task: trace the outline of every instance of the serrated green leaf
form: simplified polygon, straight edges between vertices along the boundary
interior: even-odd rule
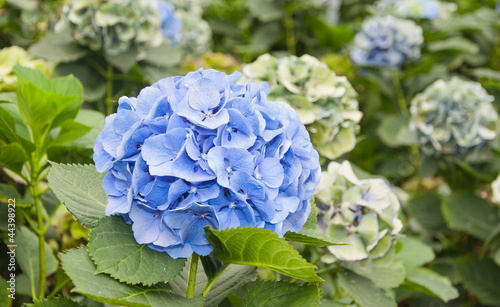
[[[407,268],[407,275],[405,283],[410,289],[422,292],[428,295],[439,298],[445,302],[457,298],[459,295],[458,291],[452,285],[450,281],[447,277],[442,276],[435,272],[431,270],[424,268]]]
[[[160,282],[167,282],[180,273],[184,266],[186,259],[182,258],[177,259],[173,259],[165,252],[159,252],[154,250],[143,244],[138,244],[135,240],[131,225],[126,224],[122,217],[114,216],[104,218],[99,221],[92,230],[90,234],[89,253],[97,266],[97,273],[106,273],[119,280],[131,284],[136,284],[151,285]]]
[[[280,281],[277,282],[259,282],[250,287],[243,298],[241,307],[248,307],[259,306],[263,307],[267,306],[271,307],[278,306],[300,307],[309,306],[320,306],[321,290],[316,283],[302,285],[295,283],[291,283]]]
[[[391,147],[410,146],[416,144],[416,136],[410,131],[409,126],[409,117],[406,117],[398,115],[389,115],[384,117],[377,131],[377,132],[381,139],[386,145]]]
[[[48,177],[49,185],[59,200],[65,204],[67,208],[76,218],[78,222],[87,227],[92,227],[101,218],[105,217],[105,209],[107,202],[107,196],[102,186],[102,182],[105,174],[98,173],[93,165],[76,165],[52,163],[52,168],[49,173]]]
[[[491,207],[488,202],[469,191],[461,191],[452,194],[444,199],[443,208],[442,206],[443,215],[449,227],[454,230],[463,231],[484,241],[500,222],[496,208]]]
[[[20,173],[24,162],[28,159],[24,150],[18,143],[11,143],[13,144],[0,145],[0,167],[5,167],[17,173]]]
[[[213,256],[222,261],[235,264],[250,265],[267,268],[292,277],[312,282],[320,282],[323,280],[318,277],[314,271],[316,267],[308,262],[282,238],[279,238],[277,234],[265,229],[244,227],[219,231],[206,226],[205,231],[207,239],[214,247]]]
[[[427,230],[433,232],[446,232],[448,228],[442,214],[441,207],[442,199],[435,193],[429,192],[425,192],[413,196],[408,202],[408,209],[410,213],[410,216],[417,220],[420,225]]]
[[[339,275],[340,284],[346,292],[350,294],[358,305],[362,307],[377,307],[381,306],[388,307],[392,306],[396,307],[397,305],[395,301],[386,291],[375,286],[375,285],[372,281],[353,272],[347,271],[342,271]]]
[[[122,283],[103,273],[99,274],[95,273],[96,267],[85,248],[79,248],[70,250],[60,256],[64,270],[75,285],[73,291],[86,296],[96,301],[110,304],[132,306],[201,306],[204,300],[200,295],[192,299],[187,299],[171,292],[167,283],[159,283],[153,286],[133,285]]]
[[[345,245],[340,242],[335,242],[332,238],[328,236],[311,229],[303,228],[297,233],[289,231],[283,236],[287,240],[305,244],[307,245],[320,246]]]
[[[408,237],[398,238],[398,242],[402,243],[402,248],[396,253],[395,259],[402,262],[406,267],[417,267],[425,264],[432,261],[435,257],[433,249],[416,238]]]
[[[317,211],[315,201],[315,197],[311,198],[311,210],[309,215],[307,219],[305,224],[304,224],[303,228],[312,229],[314,230],[317,229]]]
[[[24,306],[37,307],[78,307],[82,306],[78,303],[70,299],[61,297],[57,297],[55,298],[39,300],[36,301],[32,304],[27,304]]]
[[[457,261],[455,265],[459,278],[463,283],[467,289],[474,293],[482,304],[494,306],[497,306],[500,301],[500,267],[495,264],[491,259],[480,259],[476,256],[471,255]]]

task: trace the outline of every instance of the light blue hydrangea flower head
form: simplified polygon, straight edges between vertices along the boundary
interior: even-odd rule
[[[489,95],[479,83],[465,80],[454,77],[448,81],[439,80],[432,84],[414,98],[411,104],[411,118],[410,129],[417,135],[423,154],[438,156],[442,154],[450,154],[460,157],[464,157],[473,152],[482,148],[489,141],[496,137],[498,130],[498,115],[492,104],[494,97]]]
[[[63,7],[60,20],[56,26],[57,31],[68,29],[79,44],[86,46],[95,51],[103,50],[106,54],[114,56],[127,51],[132,48],[136,47],[141,51],[148,48],[159,46],[165,38],[176,40],[182,27],[180,21],[176,19],[171,5],[161,0],[70,0]]]
[[[404,62],[416,59],[420,57],[420,49],[423,42],[423,38],[422,29],[412,21],[399,19],[392,16],[381,16],[368,19],[363,22],[361,31],[356,34],[354,41],[354,47],[351,53],[352,60],[357,64],[363,66],[386,67],[394,67],[401,66]]]
[[[432,19],[437,18],[440,14],[441,6],[439,0],[381,0],[376,3],[375,8],[378,14],[391,14],[395,16],[400,18],[421,19]]]
[[[316,194],[316,201],[319,211],[318,225],[319,229],[339,242],[349,243],[346,245],[328,247],[329,251],[340,261],[372,261],[377,259],[381,260],[385,256],[394,252],[397,235],[402,228],[402,223],[398,216],[400,205],[398,198],[390,186],[382,179],[359,179],[355,174],[349,162],[345,161],[341,164],[334,162],[330,163],[326,172],[324,172]]]
[[[203,227],[208,225],[217,230],[245,226],[270,229],[282,237],[287,231],[299,231],[310,213],[310,200],[321,177],[318,153],[313,148],[307,131],[294,110],[284,102],[267,101],[269,89],[266,84],[258,85],[251,83],[244,85],[235,82],[242,75],[238,72],[228,75],[218,71],[201,69],[186,75],[167,78],[143,89],[137,97],[120,97],[117,113],[108,116],[103,130],[98,137],[94,150],[94,160],[98,172],[108,172],[102,184],[108,195],[106,215],[121,215],[131,224],[137,241],[159,251],[165,251],[174,258],[190,256],[193,251],[201,255],[208,255],[213,249],[204,236]]]

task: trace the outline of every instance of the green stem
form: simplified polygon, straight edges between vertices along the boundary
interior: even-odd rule
[[[490,178],[490,176],[488,176],[477,171],[461,160],[455,157],[450,156],[449,159],[459,167],[467,173],[478,179],[482,181],[488,182],[492,180],[494,178]]]
[[[333,271],[335,271],[339,269],[338,266],[333,266],[335,267],[324,268],[326,269],[321,269],[316,271],[316,274],[320,274],[327,273]]]
[[[203,297],[205,297],[207,296],[209,292],[215,284],[225,270],[226,270],[229,265],[229,263],[228,263],[224,265],[224,266],[217,274],[213,279],[208,282],[205,288],[202,293]]]
[[[294,24],[293,13],[287,11],[284,23],[286,34],[286,40],[288,51],[291,55],[296,55],[296,50],[295,43],[296,45],[294,30]]]
[[[39,244],[39,289],[38,298],[42,300],[45,296],[46,273],[45,262],[45,237],[44,239],[45,232],[45,228],[43,222],[43,218],[40,201],[40,194],[37,187],[38,183],[37,180],[35,183],[30,185],[31,191],[32,196],[34,200],[36,211],[38,225],[38,232],[37,232]]]
[[[107,112],[106,110],[107,115],[110,115],[113,111],[113,102],[112,98],[113,86],[113,69],[112,65],[108,62],[106,77],[107,83],[107,87],[106,93],[107,95],[106,100]]]
[[[408,113],[408,109],[405,97],[402,88],[399,77],[398,71],[397,70],[393,70],[391,71],[393,84],[396,92],[399,107],[402,115],[406,116],[410,115]]]
[[[186,298],[193,298],[194,296],[196,277],[198,264],[199,260],[199,256],[195,253],[193,252],[192,256],[191,261],[190,271],[188,281],[188,285]]]

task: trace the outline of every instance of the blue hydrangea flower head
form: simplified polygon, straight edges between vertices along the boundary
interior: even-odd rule
[[[351,58],[356,64],[364,66],[385,67],[396,67],[402,65],[404,62],[416,59],[420,57],[420,50],[423,40],[422,29],[412,21],[399,19],[392,16],[381,16],[368,19],[363,22],[362,29],[355,37],[354,42],[354,47],[351,53]]]
[[[208,255],[213,249],[205,237],[203,227],[208,225],[215,229],[223,229],[246,226],[270,229],[282,237],[287,231],[298,231],[304,224],[310,212],[310,200],[321,177],[318,153],[313,149],[309,136],[297,113],[287,103],[268,101],[269,86],[250,83],[244,85],[236,82],[242,75],[238,72],[228,75],[218,71],[201,69],[186,75],[167,78],[143,89],[137,97],[120,97],[118,111],[107,117],[104,129],[98,136],[94,150],[94,160],[98,172],[108,172],[102,185],[108,195],[106,215],[121,215],[132,227],[136,241],[158,251],[164,251],[174,258],[187,257],[194,252],[200,255]]]
[[[174,6],[170,3],[163,0],[151,0],[156,2],[157,7],[158,11],[161,21],[161,31],[164,38],[168,38],[172,40],[174,44],[178,42],[181,38],[181,31],[183,27],[183,24],[176,14]]]
[[[381,0],[376,3],[375,8],[378,14],[390,14],[400,18],[421,19],[432,19],[436,18],[440,15],[442,7],[438,0]]]

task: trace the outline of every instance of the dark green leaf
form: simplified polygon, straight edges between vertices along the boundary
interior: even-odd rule
[[[311,229],[306,228],[302,228],[298,233],[289,231],[283,236],[287,240],[302,243],[308,245],[323,246],[342,245],[342,242],[335,242],[332,238],[328,236]]]
[[[400,261],[407,267],[417,267],[425,264],[432,261],[435,257],[434,252],[430,246],[424,244],[421,240],[408,236],[407,237],[399,238],[397,242],[402,244],[402,248],[397,252],[395,259]]]
[[[409,146],[417,144],[415,134],[411,132],[409,128],[409,124],[410,118],[399,115],[389,115],[384,117],[377,131],[382,141],[388,146],[392,147]]]
[[[442,200],[437,194],[430,192],[424,192],[414,196],[409,200],[408,205],[408,209],[410,213],[410,216],[417,220],[418,223],[425,229],[432,232],[447,232],[447,227],[445,221],[441,212],[441,204]]]
[[[22,147],[17,143],[14,143],[6,145],[0,145],[0,167],[5,167],[17,173],[20,173],[23,165],[28,158]]]
[[[121,71],[125,73],[126,73],[135,66],[138,53],[138,52],[137,48],[131,48],[126,51],[115,56],[106,55],[106,59],[115,67],[119,69]]]
[[[28,304],[24,306],[37,307],[78,307],[82,306],[78,303],[67,298],[59,297],[55,297],[57,298],[45,299],[44,299],[40,301],[36,301],[32,304]]]
[[[291,283],[280,281],[276,282],[259,282],[250,287],[245,295],[241,307],[248,307],[259,306],[263,307],[267,306],[271,307],[278,306],[300,307],[307,306],[319,306],[320,303],[321,291],[317,284],[305,284],[301,285],[296,283]]]
[[[393,298],[384,290],[377,287],[368,279],[349,271],[342,271],[339,275],[340,284],[344,289],[348,293],[352,296],[357,304],[362,307],[374,307],[385,306],[389,307],[391,306],[396,307],[397,305]]]
[[[407,275],[405,283],[410,289],[424,293],[431,296],[436,297],[446,302],[447,302],[456,298],[459,296],[458,290],[454,288],[448,278],[440,275],[435,272],[425,268],[413,268],[407,268]]]

